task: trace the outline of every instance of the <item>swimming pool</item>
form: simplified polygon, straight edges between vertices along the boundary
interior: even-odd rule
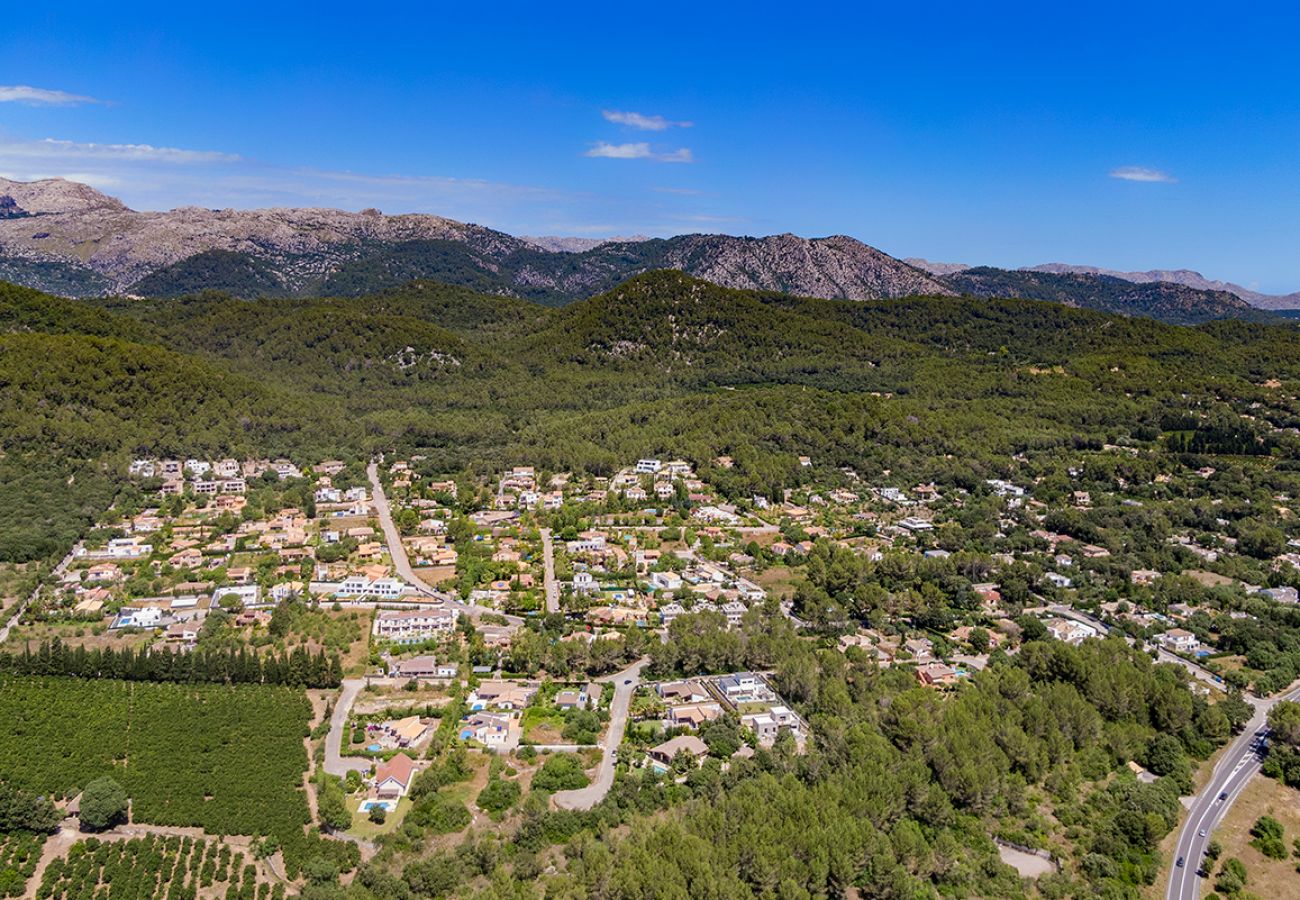
[[[391,813],[396,811],[398,805],[396,801],[384,800],[364,800],[359,807],[359,812],[367,813],[372,809],[378,807],[384,808],[386,812]]]

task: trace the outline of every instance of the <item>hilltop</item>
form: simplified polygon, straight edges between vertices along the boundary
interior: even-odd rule
[[[1114,276],[1071,273],[1055,273],[975,267],[941,277],[943,282],[957,292],[979,297],[1000,297],[1044,300],[1126,315],[1139,315],[1177,324],[1192,324],[1213,319],[1250,315],[1254,309],[1248,302],[1228,291],[1196,289],[1175,283],[1159,281],[1136,283]]]

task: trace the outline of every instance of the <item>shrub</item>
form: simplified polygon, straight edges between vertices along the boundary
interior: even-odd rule
[[[578,760],[570,754],[556,754],[547,759],[533,779],[532,785],[534,789],[549,792],[578,789],[588,785],[589,781]]]

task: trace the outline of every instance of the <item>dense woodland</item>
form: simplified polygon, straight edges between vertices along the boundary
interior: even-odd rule
[[[441,470],[489,471],[524,459],[553,470],[569,468],[606,474],[627,457],[656,454],[686,457],[728,495],[776,494],[799,481],[798,455],[813,455],[822,467],[851,465],[868,478],[887,468],[921,479],[986,477],[1006,473],[1011,455],[1127,439],[1151,442],[1193,416],[1194,429],[1178,427],[1170,448],[1195,454],[1244,447],[1275,456],[1294,456],[1297,438],[1270,436],[1266,426],[1294,427],[1300,410],[1274,411],[1275,421],[1246,423],[1234,410],[1267,397],[1266,378],[1295,379],[1300,362],[1300,334],[1288,327],[1231,322],[1184,328],[1027,301],[928,298],[867,302],[821,301],[723,289],[674,272],[642,275],[604,295],[557,309],[425,282],[354,300],[237,300],[211,293],[176,301],[71,301],[8,285],[0,290],[0,475],[8,502],[0,512],[0,562],[55,558],[111,500],[131,455],[290,455],[305,462],[328,456],[420,448]],[[732,470],[711,466],[719,453],[737,460]]]

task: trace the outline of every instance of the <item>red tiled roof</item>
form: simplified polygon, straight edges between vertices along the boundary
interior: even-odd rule
[[[379,765],[376,770],[376,784],[381,784],[390,778],[394,779],[404,786],[408,786],[414,770],[414,761],[404,753],[399,753],[390,760]]]

